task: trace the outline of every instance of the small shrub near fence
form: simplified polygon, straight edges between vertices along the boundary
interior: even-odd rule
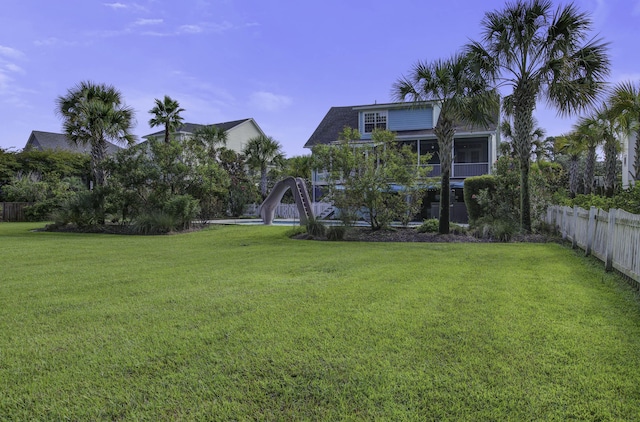
[[[640,288],[640,215],[632,214],[620,209],[611,209],[607,211],[593,207],[588,211],[579,207],[553,206],[548,208],[545,221],[561,233],[563,238],[571,241],[573,246],[585,250],[586,255],[593,255],[603,261],[607,270],[615,269],[635,281]]]

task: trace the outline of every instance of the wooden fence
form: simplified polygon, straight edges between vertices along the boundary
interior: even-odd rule
[[[1,202],[0,206],[2,209],[1,220],[7,222],[21,222],[26,221],[25,213],[24,212],[24,208],[34,204],[30,202]]]
[[[609,271],[615,269],[640,284],[640,215],[632,214],[623,210],[613,209],[606,211],[592,207],[588,211],[578,207],[569,207],[553,206],[548,208],[546,216],[546,222],[554,226],[561,234],[563,238],[571,241],[573,246],[585,250],[586,255],[594,255],[605,263],[605,269]]]

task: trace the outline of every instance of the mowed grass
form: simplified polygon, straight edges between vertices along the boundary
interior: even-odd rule
[[[615,276],[603,274],[601,267],[556,244],[416,244],[315,242],[290,240],[284,227],[216,227],[199,232],[169,236],[139,237],[29,232],[38,225],[0,223],[0,420],[570,420],[635,420],[640,414],[640,304],[634,292]]]

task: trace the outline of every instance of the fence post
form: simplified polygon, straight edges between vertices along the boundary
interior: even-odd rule
[[[585,256],[590,256],[592,249],[595,234],[595,230],[597,222],[597,209],[595,206],[591,206],[589,212],[587,231],[587,243],[585,251]]]
[[[574,205],[573,209],[572,224],[572,247],[574,250],[577,246],[577,234],[578,212],[578,206]]]
[[[566,240],[567,236],[567,221],[566,223],[567,217],[567,211],[568,207],[563,205],[562,214],[561,231],[563,240]]]
[[[608,231],[606,253],[605,270],[610,272],[613,268],[613,257],[615,244],[616,220],[616,209],[610,209],[608,216]]]

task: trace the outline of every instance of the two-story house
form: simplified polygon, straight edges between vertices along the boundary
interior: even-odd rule
[[[370,141],[372,131],[377,128],[386,129],[396,133],[397,141],[409,145],[418,155],[419,165],[427,165],[433,167],[429,176],[440,176],[440,163],[438,153],[438,143],[433,130],[439,116],[440,108],[437,102],[424,102],[419,104],[407,103],[394,103],[339,107],[332,107],[325,116],[306,143],[304,148],[312,148],[316,145],[335,143],[345,126],[357,128],[361,134],[360,142]],[[463,182],[466,177],[490,174],[492,164],[497,160],[499,138],[498,121],[487,128],[475,127],[468,125],[461,125],[457,127],[453,148],[453,164],[451,176],[452,200],[451,220],[455,222],[467,222],[467,214],[463,196]],[[420,218],[437,218],[439,214],[439,193],[437,188],[429,189],[423,203],[423,209]],[[312,174],[312,196],[314,202],[321,199],[326,185],[324,172],[318,171]]]
[[[238,153],[242,152],[249,139],[265,134],[252,117],[244,119],[212,124],[226,133],[227,140],[226,147]],[[206,126],[206,125],[190,123],[184,123],[172,134],[173,138],[179,141],[185,140],[192,136],[195,131],[199,128]],[[146,140],[153,138],[164,139],[164,130],[159,131],[142,137]]]

